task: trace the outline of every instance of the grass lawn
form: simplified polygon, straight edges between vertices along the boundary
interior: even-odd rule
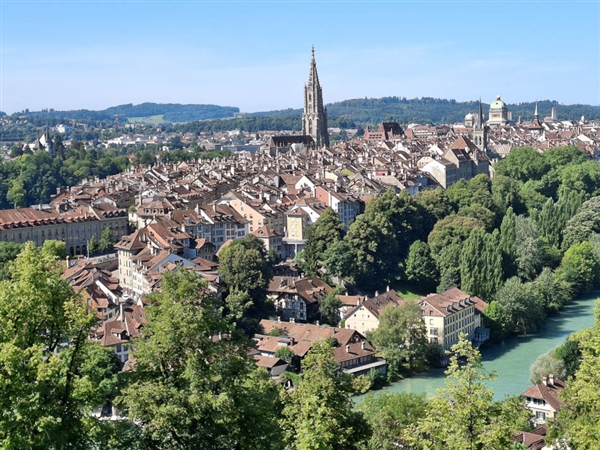
[[[147,124],[158,125],[164,122],[162,113],[161,115],[157,115],[144,117],[132,117],[128,118],[128,122],[131,123],[141,124],[142,123]]]
[[[411,285],[402,284],[399,284],[392,287],[398,294],[404,298],[409,299],[414,299],[416,300],[432,292],[427,292],[420,290],[416,287]]]

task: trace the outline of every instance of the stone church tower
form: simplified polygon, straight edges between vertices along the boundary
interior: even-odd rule
[[[318,76],[313,45],[312,50],[312,56],[311,65],[308,83],[304,86],[304,112],[302,116],[302,126],[303,134],[312,136],[316,148],[320,148],[324,146],[329,146],[329,139],[327,121],[327,111],[323,104],[322,91]]]
[[[478,116],[473,126],[473,141],[476,146],[482,151],[487,151],[487,128],[484,121],[483,116],[482,103],[481,105],[481,98],[479,101],[479,107]]]

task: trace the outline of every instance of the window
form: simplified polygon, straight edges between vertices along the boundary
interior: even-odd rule
[[[536,411],[536,418],[539,419],[545,420],[546,418],[546,413],[544,412]]]

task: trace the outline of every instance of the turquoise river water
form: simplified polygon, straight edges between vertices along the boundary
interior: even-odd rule
[[[498,376],[496,380],[486,383],[494,392],[494,399],[500,400],[510,395],[519,395],[529,387],[530,367],[538,356],[563,343],[569,334],[590,326],[594,323],[594,306],[599,294],[597,293],[575,300],[558,314],[548,318],[545,327],[537,333],[529,335],[512,337],[502,342],[481,349],[484,368],[490,371],[495,371]],[[394,392],[425,393],[429,396],[435,395],[438,388],[444,387],[445,376],[444,369],[435,369],[419,376],[402,380],[376,392]],[[355,401],[360,402],[365,396],[356,396]]]

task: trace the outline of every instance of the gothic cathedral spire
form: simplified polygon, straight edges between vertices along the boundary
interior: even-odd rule
[[[322,95],[322,89],[319,81],[315,58],[314,47],[313,45],[311,64],[308,82],[304,88],[304,112],[302,116],[302,124],[303,134],[312,136],[315,143],[316,148],[320,148],[323,146],[329,146],[329,137],[327,128],[327,111],[324,105]]]

